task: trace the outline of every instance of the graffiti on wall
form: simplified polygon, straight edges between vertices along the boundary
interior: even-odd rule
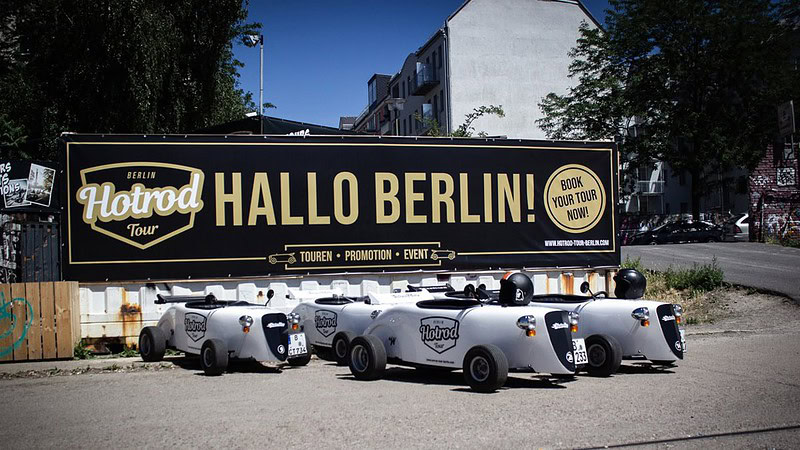
[[[0,292],[0,342],[5,342],[0,345],[0,357],[4,357],[19,347],[24,342],[27,337],[28,332],[33,322],[34,314],[32,305],[24,298],[20,297],[7,301],[3,292]],[[24,315],[18,316],[14,314],[13,307],[15,303],[23,306]],[[11,343],[5,343],[7,337],[12,336],[17,327],[21,327],[18,338],[13,339]]]

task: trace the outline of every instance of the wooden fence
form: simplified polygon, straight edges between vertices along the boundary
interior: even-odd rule
[[[30,282],[28,283],[0,284],[0,361],[14,361],[71,358],[75,344],[80,340],[80,310],[78,282]]]

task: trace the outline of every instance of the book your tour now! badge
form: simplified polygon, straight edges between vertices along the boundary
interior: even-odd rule
[[[581,233],[591,230],[600,220],[603,215],[606,201],[604,188],[597,175],[590,169],[580,164],[570,164],[559,167],[549,178],[545,187],[545,202],[547,214],[556,226],[569,233]]]

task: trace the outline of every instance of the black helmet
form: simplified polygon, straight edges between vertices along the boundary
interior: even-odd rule
[[[533,284],[530,278],[526,275],[518,272],[514,273],[508,272],[500,281],[500,285],[499,302],[504,305],[528,305],[532,298],[534,290]]]
[[[614,294],[618,298],[631,299],[635,299],[643,297],[646,287],[646,280],[643,274],[634,269],[621,269],[613,278],[616,283]]]

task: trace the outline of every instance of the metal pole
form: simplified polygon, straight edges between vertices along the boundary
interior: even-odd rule
[[[259,116],[260,134],[264,134],[263,125],[263,58],[264,40],[263,33],[260,37],[260,80],[259,107]]]

